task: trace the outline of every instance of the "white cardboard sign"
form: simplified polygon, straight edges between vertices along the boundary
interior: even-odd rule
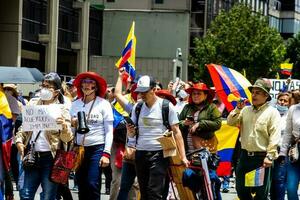
[[[56,119],[62,115],[61,110],[61,105],[56,104],[53,104],[49,105],[33,105],[23,106],[22,113],[22,117],[23,121],[22,126],[24,131],[31,131],[50,130],[61,130],[63,126],[56,124]]]
[[[279,92],[283,87],[285,84],[286,86],[286,80],[288,79],[268,79],[270,80],[272,85],[272,89],[270,91],[271,96],[276,99]],[[299,89],[300,87],[300,80],[294,79],[292,79],[289,85],[288,89],[289,91]]]

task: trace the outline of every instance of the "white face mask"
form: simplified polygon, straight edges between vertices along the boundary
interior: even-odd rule
[[[44,88],[42,90],[41,88],[40,95],[41,100],[48,101],[52,99],[53,97],[53,92],[48,89]]]

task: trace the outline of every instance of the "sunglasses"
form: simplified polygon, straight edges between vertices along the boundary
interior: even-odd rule
[[[96,83],[96,81],[91,79],[84,79],[80,81],[82,82],[80,83],[90,83],[88,84],[92,83]]]

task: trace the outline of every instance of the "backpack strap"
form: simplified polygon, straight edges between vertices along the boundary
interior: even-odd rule
[[[136,120],[135,124],[136,128],[136,144],[137,144],[139,133],[138,124],[140,113],[142,107],[144,102],[142,101],[138,102],[138,103],[135,109]]]
[[[171,127],[169,123],[169,105],[170,101],[166,99],[163,99],[162,110],[162,117],[164,126],[169,130],[171,130]]]

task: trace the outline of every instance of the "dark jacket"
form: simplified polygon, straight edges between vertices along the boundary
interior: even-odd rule
[[[204,102],[204,105],[199,112],[197,122],[199,122],[199,126],[194,134],[204,139],[210,139],[215,135],[215,131],[216,131],[221,128],[222,123],[221,114],[217,108],[215,104],[206,102]],[[198,111],[199,109],[195,104],[189,103],[183,109],[179,117],[180,123],[180,129],[182,133],[185,145],[186,148],[187,146],[187,137],[189,130],[189,126],[185,126],[183,123],[187,116],[194,116],[194,113]]]

